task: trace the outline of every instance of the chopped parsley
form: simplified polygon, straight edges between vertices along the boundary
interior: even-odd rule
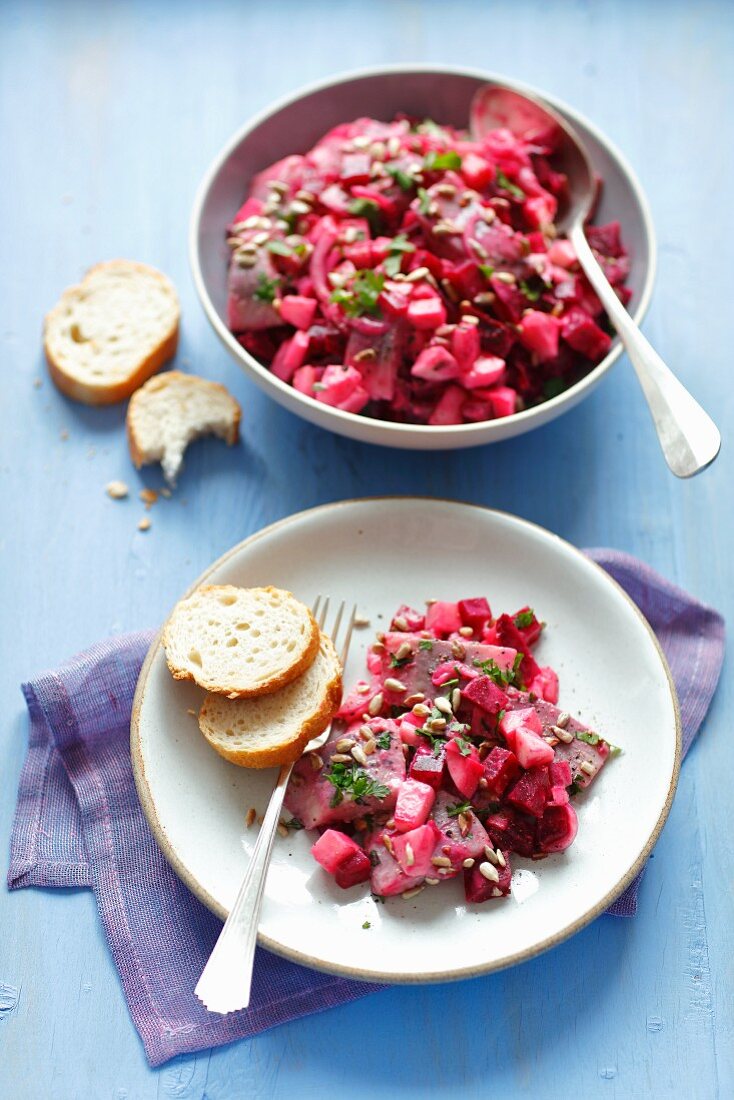
[[[494,267],[491,264],[481,263],[478,266],[482,274],[488,279],[489,279],[493,276],[495,271]]]
[[[377,300],[384,284],[385,276],[368,268],[357,272],[350,288],[340,287],[334,290],[330,296],[330,300],[340,305],[348,316],[355,317],[366,313],[374,315],[379,313],[379,308]]]
[[[417,727],[415,732],[421,736],[429,740],[431,744],[434,757],[440,756],[441,750],[446,744],[446,738],[436,734],[434,732],[422,727]]]
[[[466,757],[470,755],[472,750],[472,745],[467,741],[460,737],[456,737],[455,742],[457,745],[462,756]]]
[[[293,254],[293,249],[283,241],[278,239],[272,239],[266,243],[265,248],[271,253],[282,256],[289,257]]]
[[[365,798],[370,797],[381,799],[386,797],[390,792],[389,787],[374,780],[366,771],[355,764],[349,765],[339,762],[331,764],[331,771],[324,777],[336,788],[329,803],[332,808],[340,805],[346,795],[357,804],[362,804]]]
[[[265,273],[261,272],[258,277],[253,297],[258,300],[270,304],[275,300],[280,281],[276,278],[270,280]]]
[[[295,817],[285,822],[285,827],[290,830],[294,830],[295,831],[304,829],[304,823],[299,819]]]
[[[502,687],[516,683],[518,670],[525,656],[521,653],[517,653],[512,669],[501,669],[493,659],[482,661],[477,658],[474,659],[473,664],[481,670],[483,674],[489,676],[498,686]]]
[[[463,801],[465,802],[448,805],[446,808],[447,815],[451,817],[456,817],[460,814],[471,812],[473,808],[470,801]]]
[[[620,756],[623,750],[619,747],[608,742],[604,742],[608,745],[609,753],[610,757],[615,757]]]
[[[572,796],[578,794],[583,788],[574,780],[566,789],[569,795]]]
[[[431,204],[431,197],[425,188],[419,187],[417,193],[419,201],[418,210],[420,214],[427,215]]]
[[[365,920],[362,925],[362,929],[367,930],[371,928],[371,924],[369,920]]]
[[[390,176],[394,179],[402,191],[410,191],[415,185],[415,181],[409,173],[402,169],[396,166],[395,167],[387,166],[386,170]]]
[[[576,739],[580,740],[592,746],[596,746],[599,742],[600,738],[598,734],[592,731],[580,731],[575,734]]]
[[[415,245],[409,242],[405,234],[398,234],[390,243],[387,257],[384,263],[384,268],[388,276],[392,277],[400,271],[403,254],[409,253],[415,251]]]
[[[530,627],[535,620],[535,614],[532,608],[521,612],[516,615],[514,620],[516,628],[521,629]]]
[[[501,170],[497,170],[495,179],[498,186],[504,190],[508,191],[513,197],[519,200],[525,199],[525,192],[518,186],[511,181]]]
[[[454,150],[449,150],[443,153],[439,153],[435,151],[431,151],[425,156],[423,164],[424,168],[429,171],[456,170],[461,168],[462,160],[461,156]]]
[[[520,280],[519,285],[522,292],[527,299],[532,302],[538,302],[542,292],[541,288],[531,286],[527,280]]]
[[[363,198],[356,198],[349,205],[349,212],[354,216],[366,218],[370,226],[371,230],[375,233],[379,233],[382,226],[382,215],[378,203],[371,199]]]
[[[419,642],[418,649],[425,651],[432,651],[433,647],[433,641],[426,639],[424,639]]]
[[[412,653],[402,658],[398,658],[395,654],[391,654],[389,664],[391,669],[401,669],[412,660]]]
[[[391,744],[391,737],[389,731],[384,731],[376,740],[376,744],[378,748],[385,750],[390,748]]]

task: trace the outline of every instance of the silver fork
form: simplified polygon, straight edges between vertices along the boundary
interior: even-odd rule
[[[195,988],[196,995],[209,1011],[224,1014],[246,1008],[250,1001],[252,975],[260,913],[271,853],[287,785],[294,766],[295,762],[281,766],[251,858],[232,908],[207,963]],[[338,609],[330,635],[343,665],[346,661],[352,634],[356,609],[354,605],[345,620],[346,602],[342,601]],[[314,604],[313,612],[322,630],[326,621],[330,600],[319,596]],[[323,733],[308,743],[303,753],[319,749],[329,737],[330,726]],[[345,634],[340,648],[339,637],[343,622]]]

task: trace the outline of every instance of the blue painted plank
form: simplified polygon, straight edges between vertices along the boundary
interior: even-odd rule
[[[213,558],[260,526],[296,510],[345,496],[414,492],[463,498],[512,511],[552,528],[579,545],[612,545],[635,552],[701,596],[731,613],[733,585],[730,455],[694,483],[680,484],[667,475],[628,364],[623,361],[585,405],[530,437],[466,454],[411,455],[347,442],[302,423],[266,400],[217,346],[196,300],[187,267],[185,240],[190,204],[201,173],[224,140],[248,115],[303,82],[349,67],[404,60],[441,61],[493,68],[544,87],[592,117],[628,154],[649,194],[660,239],[660,275],[646,330],[727,431],[733,426],[728,372],[730,355],[728,211],[732,175],[733,9],[726,2],[633,4],[620,0],[476,4],[455,0],[450,9],[429,0],[253,3],[5,3],[0,9],[0,127],[5,155],[1,182],[3,425],[0,441],[0,497],[8,517],[0,535],[0,598],[5,629],[0,676],[7,723],[0,747],[0,835],[7,838],[26,731],[18,681],[104,635],[158,622],[179,593]],[[732,807],[723,747],[732,700],[726,676],[701,739],[686,764],[673,812],[645,879],[636,920],[601,919],[566,945],[513,971],[454,986],[394,990],[218,1051],[184,1058],[154,1073],[147,1068],[100,931],[93,900],[87,892],[0,891],[0,1093],[17,1097],[314,1097],[344,1088],[359,1096],[380,1087],[404,1097],[482,1095],[615,1097],[734,1096],[733,905]],[[135,529],[142,507],[136,499],[114,504],[102,493],[106,481],[120,476],[134,486],[157,485],[156,473],[132,473],[121,430],[124,410],[89,411],[66,402],[45,379],[39,340],[40,318],[62,289],[97,259],[126,254],[159,265],[178,283],[184,309],[180,364],[226,382],[244,403],[244,444],[232,453],[213,443],[194,447],[178,494],[155,507],[148,535]]]

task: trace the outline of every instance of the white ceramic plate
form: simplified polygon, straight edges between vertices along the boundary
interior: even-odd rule
[[[468,907],[459,879],[405,901],[399,897],[378,904],[365,886],[342,892],[308,854],[315,835],[299,832],[276,840],[260,924],[261,944],[296,961],[339,974],[393,983],[458,979],[510,965],[556,944],[592,920],[624,889],[647,857],[667,816],[677,781],[681,747],[677,707],[666,663],[648,625],[623,592],[578,550],[546,531],[514,517],[469,505],[418,498],[389,498],[332,504],[296,515],[254,535],[215,563],[196,583],[273,584],[288,588],[309,604],[319,592],[354,600],[372,620],[372,629],[356,632],[346,673],[347,685],[363,672],[367,646],[401,601],[418,606],[427,598],[453,598],[486,594],[495,610],[513,610],[529,602],[549,624],[537,655],[560,672],[562,704],[624,750],[608,765],[590,792],[578,800],[580,826],[577,840],[567,852],[536,863],[515,858],[512,898]],[[167,859],[193,892],[220,917],[228,913],[256,836],[244,826],[249,806],[264,810],[275,773],[242,770],[218,757],[206,744],[187,708],[198,708],[200,689],[171,679],[159,641],[154,643],[142,670],[132,715],[132,756],[139,793],[148,821]]]

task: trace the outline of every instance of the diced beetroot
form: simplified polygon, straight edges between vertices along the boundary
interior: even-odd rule
[[[515,781],[520,774],[521,769],[516,757],[511,751],[501,746],[496,746],[490,752],[484,762],[484,778],[487,784],[486,789],[487,794],[498,799],[502,798],[509,785]]]
[[[409,641],[414,651],[414,659],[397,670],[400,680],[406,685],[406,696],[418,692],[430,698],[434,696],[436,687],[457,676],[467,680],[480,674],[473,661],[494,660],[500,668],[512,668],[516,655],[515,651],[468,640],[461,639],[461,650],[452,641],[426,638],[419,635],[397,631],[386,633],[384,640],[385,650],[379,663],[383,678],[397,675],[392,658],[402,644]],[[455,657],[458,652],[464,652],[463,660]],[[368,661],[374,655],[368,654]]]
[[[520,339],[524,345],[536,355],[539,362],[543,362],[555,358],[558,352],[560,329],[560,321],[555,316],[535,310],[528,310],[523,316],[519,326]]]
[[[444,601],[434,601],[428,608],[425,618],[425,626],[439,638],[447,636],[459,630],[463,624],[458,604]]]
[[[458,424],[463,423],[462,407],[465,401],[465,392],[460,386],[454,385],[446,389],[435,406],[428,419],[429,424],[435,426]]]
[[[561,740],[555,747],[555,761],[567,761],[571,769],[572,781],[581,789],[588,787],[594,780],[610,755],[609,745],[575,718],[567,718],[565,722],[565,729],[574,735],[574,740],[567,744]],[[552,726],[556,724],[561,712],[556,706],[540,698],[531,701],[527,693],[513,692],[509,699],[508,710],[500,727],[506,722],[510,724],[514,721],[522,724],[526,720],[528,708],[535,711],[537,723],[546,735],[550,735]],[[590,766],[591,772],[581,770],[582,763]],[[511,718],[517,712],[523,713],[521,719]],[[578,734],[584,734],[585,739],[579,739]]]
[[[471,369],[462,375],[461,382],[466,389],[474,389],[494,386],[503,381],[506,374],[506,364],[501,358],[493,356],[484,356],[476,359]]]
[[[410,778],[428,785],[438,792],[442,784],[446,761],[445,747],[441,746],[436,753],[430,745],[422,744],[417,747],[410,766],[409,773]]]
[[[525,606],[512,616],[515,625],[520,632],[527,646],[531,647],[536,644],[539,639],[543,629],[543,623],[538,620],[532,608]],[[519,626],[518,620],[524,624]]]
[[[341,863],[334,874],[335,881],[338,886],[344,889],[366,882],[370,879],[372,869],[370,859],[364,851],[359,849]]]
[[[517,409],[517,393],[513,388],[505,386],[495,386],[487,391],[487,398],[491,402],[494,418],[500,418],[513,415]]]
[[[470,903],[480,903],[492,899],[509,896],[511,889],[511,881],[512,873],[509,852],[502,852],[504,866],[495,866],[498,876],[498,882],[488,880],[479,869],[479,862],[464,872],[464,884],[466,901]]]
[[[539,735],[543,735],[544,729],[543,724],[535,709],[531,706],[518,705],[506,711],[499,724],[500,730],[508,741],[517,729],[523,727]]]
[[[458,324],[451,335],[451,344],[453,355],[462,372],[468,372],[472,367],[480,353],[480,343],[477,325]]]
[[[506,693],[488,676],[479,676],[462,688],[462,698],[481,708],[484,712],[495,718],[500,711],[506,708],[508,700]]]
[[[523,206],[523,214],[528,224],[537,228],[541,228],[552,224],[557,210],[557,202],[552,195],[548,194],[542,196],[535,196],[526,200]]]
[[[296,370],[304,364],[309,348],[309,337],[306,332],[298,331],[290,339],[283,342],[280,346],[271,365],[271,372],[282,381],[290,382]]]
[[[483,597],[467,599],[458,601],[457,605],[462,623],[465,625],[470,626],[475,630],[480,631],[491,618],[491,609],[487,600]]]
[[[536,849],[537,819],[517,811],[503,810],[488,817],[485,823],[487,832],[495,846],[500,848],[504,851],[508,849],[515,852],[519,855],[528,857],[532,856]]]
[[[415,731],[422,725],[423,719],[409,711],[402,715],[399,720],[399,732],[402,743],[416,748],[419,744],[425,743],[420,734]]]
[[[282,299],[280,310],[281,319],[299,329],[304,330],[308,329],[313,322],[317,307],[317,302],[315,298],[309,298],[298,295],[288,295]]]
[[[362,383],[362,375],[354,367],[333,365],[326,367],[319,384],[321,388],[313,395],[319,401],[349,412],[359,412],[369,402],[369,396]]]
[[[559,806],[548,806],[538,826],[538,847],[543,852],[550,853],[563,851],[573,843],[578,829],[578,818],[572,805],[568,804]]]
[[[469,152],[463,157],[461,167],[461,174],[469,187],[481,191],[489,185],[495,178],[495,169],[489,161],[473,152]]]
[[[417,632],[423,630],[425,625],[425,616],[407,605],[400,605],[391,622],[390,631],[404,630],[411,632]]]
[[[611,345],[611,337],[600,328],[593,319],[583,310],[577,307],[572,307],[562,319],[561,336],[575,350],[586,356],[596,363],[607,354]]]
[[[590,247],[605,256],[616,258],[625,253],[621,243],[620,222],[614,221],[602,226],[589,225],[586,230],[586,234]]]
[[[345,184],[366,183],[370,181],[371,163],[371,159],[367,153],[354,153],[344,155],[342,161],[340,178]]]
[[[395,827],[398,832],[405,832],[424,824],[433,805],[436,795],[435,789],[428,784],[408,777],[399,788],[393,816],[395,823]]]
[[[508,738],[508,743],[517,757],[522,768],[529,768],[550,764],[554,758],[553,748],[533,731],[521,726],[515,730],[511,738]]]
[[[312,385],[320,379],[322,371],[309,365],[307,365],[297,369],[293,375],[292,384],[295,389],[311,397],[315,397],[315,392]]]
[[[505,797],[506,802],[523,812],[538,818],[543,817],[549,788],[548,768],[533,766],[523,773]]]
[[[532,656],[523,636],[509,615],[503,614],[496,621],[495,628],[498,639],[502,645],[511,647],[524,654],[522,662],[519,667],[520,677],[524,684],[530,684],[541,669]]]
[[[548,249],[548,257],[553,264],[566,269],[572,269],[577,263],[577,259],[574,248],[570,241],[563,239],[556,239]]]
[[[441,835],[435,824],[432,820],[407,832],[397,833],[392,836],[392,842],[394,855],[402,870],[408,875],[422,877],[429,873],[432,869],[431,859]]]
[[[380,684],[376,682],[369,683],[365,680],[358,680],[348,694],[343,697],[337,716],[342,719],[351,722],[361,718],[362,714],[366,712],[371,699],[380,689]]]
[[[408,306],[407,313],[408,320],[418,329],[435,329],[446,323],[446,310],[440,298],[435,294],[429,298],[413,299]]]
[[[343,863],[356,853],[361,853],[360,847],[354,840],[338,830],[328,828],[319,838],[311,848],[311,853],[318,863],[329,873],[334,874]]]
[[[572,775],[569,763],[565,760],[557,760],[549,765],[549,779],[552,786],[561,786],[565,788],[571,784],[572,780]]]
[[[365,842],[365,850],[372,866],[371,881],[371,891],[378,896],[394,896],[420,884],[422,880],[420,876],[410,876],[405,873],[398,862],[385,846],[385,842],[383,838],[387,837],[388,844],[392,845],[392,838],[390,834],[380,831],[367,838]]]
[[[543,699],[553,704],[557,703],[559,695],[559,683],[558,676],[552,668],[548,667],[544,667],[539,669],[538,673],[528,686],[529,690],[539,696]]]
[[[411,375],[428,381],[444,381],[458,377],[460,369],[455,357],[443,347],[431,346],[424,349],[418,356],[411,369]]]
[[[567,804],[569,802],[570,798],[567,788],[564,786],[551,786],[549,790],[548,801],[547,799],[549,805],[560,806]]]
[[[446,762],[449,773],[456,787],[465,798],[471,798],[476,790],[484,771],[483,765],[479,758],[477,749],[468,741],[458,738],[453,738],[447,742],[446,751]]]

